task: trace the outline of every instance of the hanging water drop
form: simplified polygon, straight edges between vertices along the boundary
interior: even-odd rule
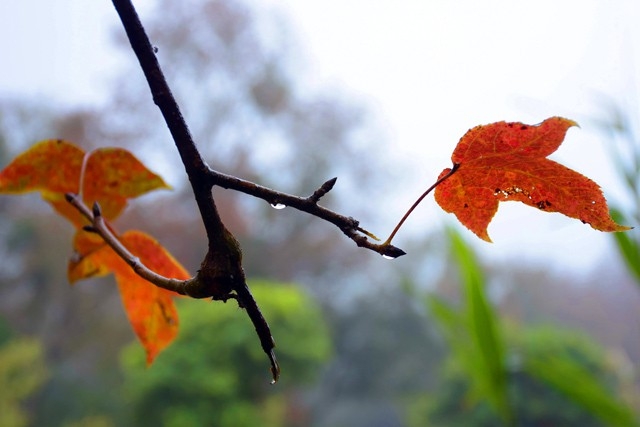
[[[381,256],[385,259],[392,260],[396,258],[396,257],[390,255],[384,254]]]
[[[281,210],[285,208],[287,206],[281,203],[271,203],[271,207],[277,210]]]

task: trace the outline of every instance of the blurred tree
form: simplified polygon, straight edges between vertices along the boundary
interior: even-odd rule
[[[382,150],[382,139],[374,137],[376,131],[363,108],[336,90],[311,92],[288,23],[277,12],[244,0],[192,0],[180,2],[157,0],[144,20],[151,40],[158,49],[158,58],[187,119],[196,142],[213,167],[229,172],[247,174],[267,184],[285,188],[292,193],[308,194],[328,178],[345,173],[344,182],[359,185],[366,179],[374,179],[372,164],[367,165],[368,160],[381,161],[370,155],[374,148]],[[124,130],[132,128],[132,135],[145,134],[137,143],[152,147],[157,155],[170,157],[165,164],[174,165],[175,154],[156,107],[149,101],[148,89],[132,57],[128,62],[137,69],[123,75],[114,89],[118,109],[112,111],[106,123],[116,120],[123,125],[115,128],[117,137]],[[130,59],[128,43],[118,28],[119,39],[125,46]],[[356,155],[361,161],[353,163]]]
[[[138,344],[126,348],[121,358],[125,374],[125,393],[132,417],[128,424],[140,426],[175,426],[194,425],[224,427],[231,426],[307,426],[309,421],[301,390],[318,374],[319,366],[329,358],[330,344],[327,329],[318,307],[295,286],[263,281],[250,281],[251,288],[278,339],[278,357],[285,373],[275,389],[268,384],[268,371],[261,348],[255,341],[254,332],[237,307],[200,301],[183,301],[180,305],[181,331],[176,343],[162,353],[154,364],[152,369],[146,370],[144,354]]]
[[[70,422],[64,426],[66,427],[115,427],[116,424],[107,416],[103,415],[90,415],[92,416],[87,416],[77,421]]]
[[[501,311],[509,318],[516,319],[523,324],[556,323],[568,328],[587,331],[599,344],[623,353],[629,361],[640,361],[640,344],[637,327],[640,317],[640,295],[630,276],[625,272],[602,268],[583,276],[571,275],[564,273],[558,274],[531,267],[530,268],[506,269],[496,268],[491,275],[492,290],[502,296],[500,303]]]
[[[341,309],[335,308],[327,314],[335,349],[335,356],[326,367],[323,375],[311,394],[312,398],[314,426],[335,426],[368,427],[398,425],[402,423],[403,413],[402,399],[423,393],[435,385],[436,374],[444,349],[419,300],[415,298],[412,292],[402,292],[395,289],[378,289],[370,294],[358,297],[354,304]],[[409,284],[405,284],[408,289],[413,287]]]
[[[0,424],[4,427],[20,427],[29,425],[31,420],[24,403],[31,396],[45,383],[48,377],[48,372],[44,359],[42,346],[38,340],[27,338],[19,338],[6,341],[0,348]]]

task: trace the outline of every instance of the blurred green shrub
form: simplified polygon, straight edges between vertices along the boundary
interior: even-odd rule
[[[0,348],[0,426],[7,427],[20,427],[29,425],[29,418],[28,413],[23,407],[23,403],[26,399],[39,390],[46,381],[49,375],[45,363],[42,344],[37,340],[30,338],[16,338],[5,342]]]
[[[138,344],[129,346],[122,352],[122,364],[125,376],[125,396],[130,405],[132,423],[137,426],[172,427],[193,425],[224,427],[305,425],[305,413],[297,391],[315,377],[322,363],[331,355],[329,335],[319,308],[297,286],[263,281],[251,281],[250,286],[276,338],[276,352],[283,372],[279,383],[273,386],[269,384],[270,374],[252,325],[235,304],[212,303],[205,301],[186,300],[179,301],[180,333],[175,343],[161,354],[150,369],[146,369],[144,355]]]
[[[463,286],[463,306],[457,310],[434,296],[427,299],[429,309],[437,320],[450,346],[452,353],[445,366],[441,385],[433,395],[416,400],[409,411],[408,419],[411,425],[456,426],[496,426],[500,425],[523,426],[549,425],[568,426],[635,426],[637,422],[632,411],[617,398],[613,378],[605,360],[603,350],[587,337],[579,332],[561,329],[556,326],[526,327],[509,325],[501,319],[488,301],[484,275],[473,253],[456,232],[449,230],[452,254],[458,265]]]

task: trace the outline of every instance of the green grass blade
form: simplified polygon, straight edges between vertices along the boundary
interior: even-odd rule
[[[531,375],[544,381],[591,413],[609,426],[620,426],[624,427],[638,426],[632,411],[623,404],[612,397],[611,391],[606,389],[592,374],[570,358],[555,354],[551,356],[528,356],[523,367]]]
[[[477,358],[472,376],[476,381],[476,387],[483,393],[506,422],[511,424],[513,416],[507,395],[507,382],[505,362],[506,356],[503,338],[499,330],[497,317],[486,296],[485,289],[485,278],[474,254],[456,231],[449,230],[453,256],[459,265],[466,301],[468,329],[474,350],[473,352]]]
[[[638,284],[640,286],[640,242],[632,240],[631,236],[631,232],[619,232],[613,234],[620,253],[628,269]],[[622,213],[614,209],[610,212],[612,217],[617,223],[621,223],[625,222]]]

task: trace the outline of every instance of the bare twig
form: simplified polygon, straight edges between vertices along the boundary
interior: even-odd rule
[[[92,210],[88,208],[77,195],[68,192],[65,196],[67,201],[73,205],[92,225],[84,227],[85,230],[96,233],[133,269],[136,274],[157,286],[182,295],[188,295],[186,291],[188,284],[195,279],[179,280],[165,277],[156,273],[147,267],[133,254],[124,246],[107,225],[101,213],[99,205],[95,202]]]
[[[190,292],[194,290],[198,292],[201,287],[199,283],[202,279],[199,275],[187,280],[179,280],[162,276],[145,266],[140,259],[129,251],[112,232],[101,213],[100,206],[96,202],[90,210],[76,194],[65,193],[66,200],[76,208],[92,225],[83,227],[87,231],[97,233],[133,270],[138,275],[156,286],[184,295],[195,297],[201,297]],[[273,351],[275,345],[268,325],[261,313],[245,282],[244,286],[234,289],[234,293],[229,293],[216,298],[223,300],[236,299],[241,308],[245,308],[256,329],[263,349],[271,362],[272,384],[278,381],[280,369]]]
[[[208,238],[208,251],[196,277],[183,282],[165,278],[149,270],[119,242],[106,225],[97,207],[94,212],[90,212],[78,197],[70,195],[68,200],[91,221],[92,229],[99,233],[112,248],[140,275],[156,285],[198,298],[209,297],[218,300],[236,299],[240,307],[245,308],[254,325],[263,349],[269,358],[274,382],[278,379],[279,368],[272,350],[275,346],[269,328],[247,286],[241,263],[241,251],[237,241],[224,225],[220,217],[212,195],[212,186],[218,186],[235,190],[263,199],[272,204],[282,204],[318,217],[335,225],[358,246],[366,248],[388,257],[393,258],[404,255],[404,251],[391,245],[390,240],[382,244],[372,243],[368,238],[379,240],[374,234],[360,227],[358,221],[351,217],[344,216],[318,205],[319,200],[333,188],[337,178],[331,179],[318,188],[311,196],[304,198],[276,191],[251,182],[217,172],[210,168],[203,159],[195,144],[177,103],[170,90],[150,42],[131,0],[112,0],[118,14],[149,85],[154,103],[159,107],[172,136],[191,184]]]
[[[367,240],[367,236],[373,239],[377,239],[374,234],[359,227],[358,221],[317,205],[320,198],[330,191],[336,179],[329,180],[308,198],[303,198],[273,190],[248,181],[220,173],[208,167],[202,158],[193,140],[175,99],[172,94],[161,69],[152,46],[130,0],[113,0],[131,44],[149,84],[154,101],[161,111],[180,154],[186,171],[192,185],[210,243],[224,246],[225,242],[220,241],[221,231],[223,225],[211,196],[211,187],[216,185],[242,192],[265,200],[274,204],[280,203],[318,217],[334,224],[360,247],[366,248],[383,255],[388,255],[392,252],[397,256],[404,255],[403,251],[388,244],[376,244]]]
[[[360,227],[358,221],[352,217],[345,216],[319,205],[313,196],[319,193],[325,195],[328,190],[322,193],[322,189],[334,180],[328,181],[324,184],[309,197],[300,197],[277,191],[267,187],[210,169],[208,174],[211,185],[215,185],[247,194],[264,200],[272,205],[281,204],[312,215],[331,223],[338,227],[345,235],[355,242],[357,246],[369,249],[380,254],[395,258],[404,255],[405,251],[388,244],[377,244],[368,240],[367,236],[373,239],[378,240],[374,234]]]
[[[211,184],[207,178],[209,169],[199,153],[177,103],[167,83],[156,57],[155,52],[133,5],[130,0],[113,0],[114,6],[121,20],[133,50],[145,75],[155,104],[159,107],[172,136],[191,184],[208,238],[208,250],[197,276],[189,282],[185,292],[189,295],[200,297],[211,297],[219,300],[236,299],[239,305],[247,310],[261,341],[263,349],[270,359],[274,383],[278,379],[279,369],[273,353],[274,343],[268,326],[248,289],[241,263],[241,251],[237,241],[224,225],[220,217],[211,192]]]
[[[327,181],[310,196],[307,198],[311,201],[317,204],[320,199],[321,198],[333,188],[337,180],[337,176]]]

